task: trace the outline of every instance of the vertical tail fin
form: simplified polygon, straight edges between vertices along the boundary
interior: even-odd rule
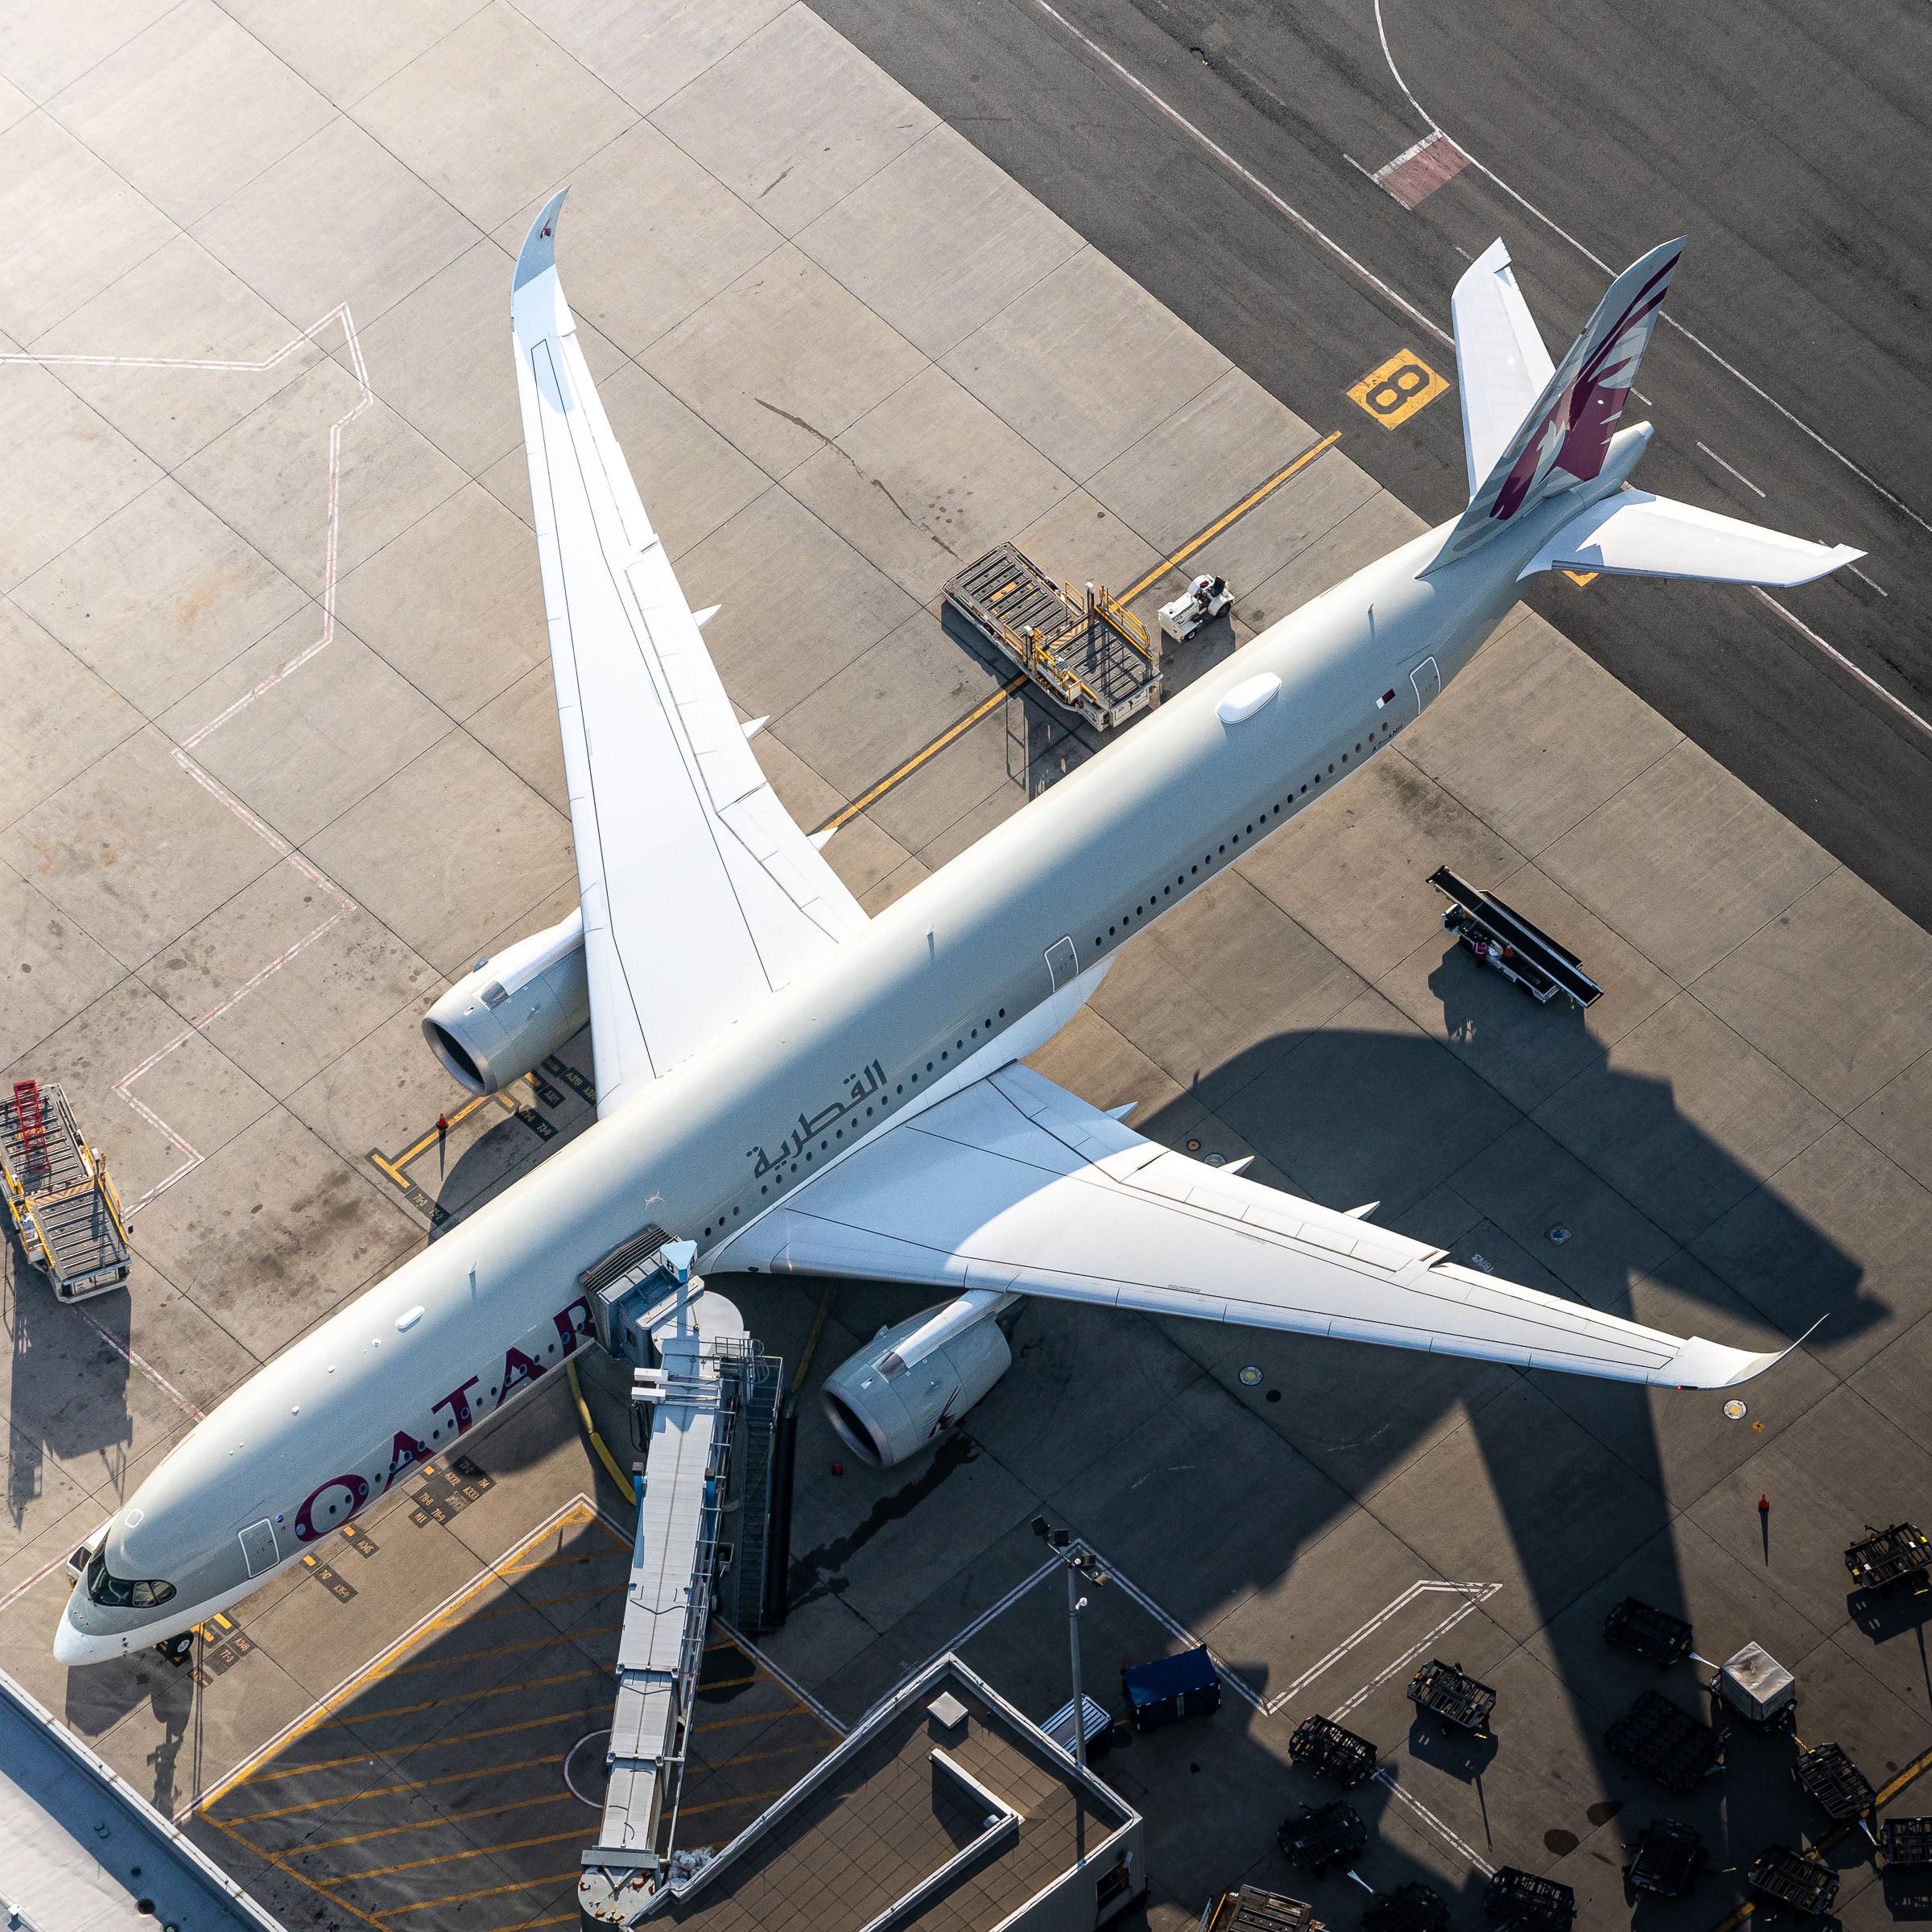
[[[1511,275],[1506,249],[1496,242],[1460,279],[1453,299],[1472,497],[1438,559],[1443,564],[1469,553],[1549,494],[1599,476],[1682,252],[1681,238],[1651,250],[1615,279],[1583,332],[1554,368]],[[1500,427],[1539,374],[1545,379],[1505,440]]]

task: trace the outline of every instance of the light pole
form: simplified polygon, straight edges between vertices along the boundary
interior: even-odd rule
[[[1082,1580],[1096,1587],[1108,1581],[1092,1552],[1066,1529],[1052,1527],[1044,1516],[1035,1516],[1030,1525],[1035,1534],[1046,1541],[1061,1564],[1067,1595],[1070,1662],[1071,1676],[1074,1754],[1076,1765],[1084,1771],[1086,1767],[1086,1731],[1079,1633],[1079,1614],[1086,1607],[1087,1599],[1077,1594],[1077,1583]]]

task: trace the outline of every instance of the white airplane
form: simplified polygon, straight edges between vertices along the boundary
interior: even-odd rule
[[[591,380],[554,263],[559,194],[530,230],[513,275],[513,332],[581,892],[581,913],[491,960],[435,1003],[424,1028],[446,1067],[478,1092],[507,1085],[590,1021],[599,1120],[572,1144],[290,1348],[193,1428],[84,1548],[53,1649],[67,1665],[108,1659],[175,1636],[236,1602],[582,1348],[592,1334],[584,1273],[688,1239],[702,1270],[863,1277],[939,1290],[947,1300],[883,1332],[829,1381],[829,1413],[854,1451],[881,1465],[914,1453],[987,1390],[1010,1360],[997,1317],[1018,1294],[1044,1295],[1671,1386],[1729,1387],[1780,1359],[1662,1332],[1456,1265],[1438,1248],[1167,1150],[1019,1064],[1076,1013],[1127,942],[1357,770],[1465,665],[1534,573],[1553,568],[1778,584],[1803,583],[1862,554],[1802,541],[1631,489],[1650,430],[1617,425],[1682,246],[1666,244],[1619,276],[1575,345],[1553,365],[1496,242],[1460,279],[1452,300],[1472,498],[1467,509],[1282,619],[881,914],[869,920],[766,782],[630,476]],[[1373,1104],[1377,1096],[1311,1096],[1311,1104]]]

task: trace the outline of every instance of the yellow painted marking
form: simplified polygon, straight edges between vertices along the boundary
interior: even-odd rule
[[[387,1909],[379,1916],[384,1920],[435,1906],[535,1889],[577,1879],[580,1869],[575,1865],[566,1871],[534,1880],[511,1883],[476,1891],[419,1901]],[[574,1912],[568,1916],[575,1919],[578,1915]]]
[[[346,1872],[339,1877],[318,1881],[332,1889],[351,1883],[400,1872],[460,1862],[473,1857],[575,1839],[581,1842],[585,1835],[580,1824],[568,1831],[521,1840],[471,1847],[463,1850],[400,1863],[390,1866]]]
[[[356,1790],[299,1804],[238,1815],[217,1822],[229,1827],[274,1819],[365,1798],[375,1798],[532,1768],[539,1768],[563,1763],[565,1753],[557,1753],[532,1759],[469,1769],[427,1779],[411,1781],[389,1786]]]
[[[431,1633],[448,1624],[467,1603],[491,1585],[569,1558],[547,1557],[527,1563],[520,1561],[527,1551],[567,1530],[601,1521],[588,1500],[580,1499],[524,1537],[499,1563],[486,1568],[435,1616],[393,1641],[308,1713],[237,1767],[194,1802],[193,1811],[205,1811],[233,1789],[258,1775],[260,1767],[325,1722],[330,1711],[339,1708],[369,1682],[386,1673],[386,1666]],[[313,1765],[259,1774],[264,1778],[285,1777],[326,1767]],[[390,1748],[391,1755],[423,1747],[403,1745]],[[356,1761],[344,1758],[330,1763]]]
[[[985,717],[1027,682],[1025,672],[1017,673],[980,704],[845,807],[814,829],[815,834],[837,830],[879,799],[933,757]]]
[[[379,1921],[347,1901],[337,1900],[281,1858],[246,1844],[239,1835],[217,1820],[217,1827],[237,1845],[254,1852],[287,1876],[308,1887],[333,1907],[338,1906],[378,1932],[382,1932]]]
[[[609,1670],[592,1666],[579,1670],[465,1694],[464,1701],[469,1703],[509,1695],[519,1695],[529,1690],[595,1676],[609,1677]],[[437,1698],[407,1705],[352,1713],[330,1719],[314,1728],[331,1728],[339,1724],[361,1723],[437,1708],[450,1701],[448,1698]]]
[[[427,1657],[398,1666],[385,1674],[384,1681],[405,1674],[530,1650],[572,1644],[581,1638],[614,1633],[622,1629],[621,1623],[570,1632],[558,1631],[543,1637],[447,1657]],[[603,1596],[609,1594],[601,1591],[594,1594]]]
[[[1344,391],[1348,397],[1386,429],[1393,430],[1450,388],[1450,382],[1411,351],[1403,350],[1387,360]]]
[[[762,1803],[782,1795],[791,1786],[784,1786],[757,1793],[751,1793],[708,1802],[696,1805],[679,1806],[679,1814],[681,1818],[737,1805]]]
[[[1593,572],[1579,573],[1565,568],[1561,573],[1578,586],[1582,587],[1594,580],[1600,573]]]
[[[743,1686],[760,1680],[761,1673],[754,1672],[748,1675],[732,1678],[701,1681],[697,1688],[700,1692],[719,1689]]]
[[[303,1841],[301,1847],[304,1854],[360,1843],[382,1838],[452,1826],[460,1826],[473,1819],[491,1817],[563,1802],[577,1802],[570,1792],[561,1790],[539,1796],[476,1810],[464,1810],[460,1818],[438,1815],[407,1824],[388,1827],[321,1841]],[[374,1874],[359,1871],[346,1876],[362,1878]],[[342,1879],[323,1881],[332,1885],[345,1882]],[[414,1790],[423,1787],[407,1786],[399,1789]]]
[[[1119,605],[1128,605],[1166,572],[1187,561],[1228,526],[1256,506],[1279,486],[1294,477],[1340,440],[1341,431],[1334,431],[1320,440],[1158,564],[1114,599]]]
[[[383,1757],[394,1757],[443,1745],[494,1737],[565,1723],[583,1723],[583,1711],[567,1711],[502,1726],[485,1728],[466,1733],[441,1736],[415,1743],[383,1747]],[[370,1753],[365,1749],[350,1755],[254,1774],[246,1781],[252,1784],[270,1781],[353,1765],[368,1765]]]
[[[795,1703],[787,1708],[759,1712],[692,1724],[690,1728],[692,1732],[710,1732],[750,1723],[775,1722],[786,1715],[796,1714],[811,1717],[815,1724],[821,1721],[806,1706]]]

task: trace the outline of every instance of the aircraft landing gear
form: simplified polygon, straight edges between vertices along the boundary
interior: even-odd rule
[[[192,1657],[194,1637],[192,1631],[183,1633],[155,1645],[153,1649],[171,1666],[179,1667],[190,1662]]]

